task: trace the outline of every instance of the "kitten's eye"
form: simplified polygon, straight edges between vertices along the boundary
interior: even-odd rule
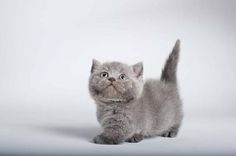
[[[121,74],[119,77],[119,79],[123,80],[127,80],[128,79],[126,75],[125,74]]]
[[[104,78],[105,76],[106,78],[110,75],[106,72],[102,72],[100,75],[100,77]]]

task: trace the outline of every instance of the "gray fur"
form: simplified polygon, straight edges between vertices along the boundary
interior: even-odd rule
[[[182,108],[182,103],[178,91],[176,76],[176,71],[180,47],[180,42],[178,39],[172,51],[167,60],[161,75],[161,80],[154,79],[150,79],[143,83],[143,66],[141,62],[131,66],[118,62],[99,63],[99,61],[93,60],[89,82],[89,90],[92,97],[95,101],[97,105],[97,119],[103,128],[103,132],[92,140],[98,144],[118,144],[124,142],[124,141],[133,143],[141,141],[145,137],[159,136],[168,137],[175,137],[177,134],[183,117]],[[126,76],[119,76],[124,73]]]
[[[175,45],[165,64],[164,69],[162,71],[161,80],[163,81],[176,83],[176,75],[177,65],[179,57],[180,45],[180,40],[177,40]]]

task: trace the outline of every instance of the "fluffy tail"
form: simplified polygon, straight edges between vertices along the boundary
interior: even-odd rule
[[[175,44],[175,46],[174,46],[172,51],[167,59],[164,67],[162,71],[161,77],[161,81],[175,83],[177,83],[177,79],[176,74],[178,61],[179,57],[180,45],[180,40],[178,39]]]

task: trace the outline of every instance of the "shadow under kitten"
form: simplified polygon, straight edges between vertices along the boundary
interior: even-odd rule
[[[52,133],[50,134],[57,135],[62,137],[79,138],[84,139],[90,142],[93,135],[98,133],[101,132],[101,128],[100,128],[97,126],[90,126],[92,125],[81,127],[77,126],[63,125],[40,125],[38,126],[34,126],[33,128],[45,133]]]

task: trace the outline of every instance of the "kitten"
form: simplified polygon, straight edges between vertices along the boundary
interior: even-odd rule
[[[89,82],[89,90],[92,97],[95,101],[97,105],[97,118],[104,131],[93,139],[94,143],[101,144],[118,144],[124,142],[138,142],[147,137],[157,136],[170,137],[175,137],[177,134],[183,117],[181,100],[178,92],[176,72],[180,48],[180,42],[178,39],[171,53],[166,61],[160,80],[154,79],[150,79],[143,83],[143,66],[141,62],[131,66],[118,62],[101,63],[95,60],[93,60]]]

